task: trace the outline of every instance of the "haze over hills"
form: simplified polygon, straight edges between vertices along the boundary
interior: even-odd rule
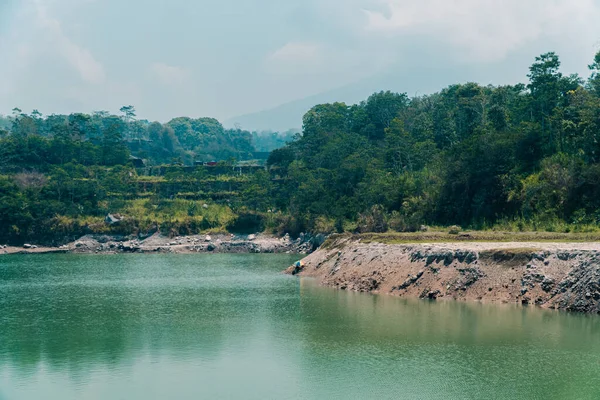
[[[391,70],[339,88],[296,100],[270,109],[231,118],[224,121],[224,126],[228,128],[239,126],[243,129],[253,131],[271,130],[276,131],[285,131],[289,129],[302,129],[302,116],[314,106],[318,104],[337,102],[344,102],[348,104],[356,104],[376,92],[389,90],[401,93],[407,93],[410,97],[424,95],[438,92],[449,85],[458,83],[475,82],[485,85],[490,84],[512,84],[527,80],[523,72],[526,68],[523,63],[517,61],[518,57],[513,57],[500,64],[479,65],[448,65],[406,68],[398,67]],[[497,76],[509,77],[502,82],[498,82]]]

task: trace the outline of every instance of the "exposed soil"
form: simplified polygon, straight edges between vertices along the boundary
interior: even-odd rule
[[[351,237],[338,237],[305,259],[303,268],[291,268],[286,272],[315,278],[324,285],[344,290],[377,293],[436,300],[445,299],[472,301],[529,304],[552,309],[596,313],[600,313],[600,243],[505,242],[501,243],[469,242],[461,243],[399,244],[362,243],[359,239]]]

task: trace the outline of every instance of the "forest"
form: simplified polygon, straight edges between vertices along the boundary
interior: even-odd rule
[[[600,51],[590,63],[590,78],[563,74],[559,56],[551,51],[534,59],[525,84],[486,87],[474,83],[454,84],[434,94],[410,98],[405,94],[382,91],[355,105],[340,103],[316,105],[304,115],[302,133],[247,132],[240,129],[226,129],[214,118],[177,118],[165,124],[137,120],[133,106],[122,107],[120,116],[103,113],[42,116],[37,110],[28,115],[15,108],[12,116],[0,118],[0,240],[19,242],[35,240],[56,243],[87,233],[149,234],[158,230],[171,235],[212,231],[267,231],[278,234],[357,232],[416,231],[423,225],[518,231],[594,231],[600,228]],[[266,165],[240,163],[270,151]],[[122,215],[122,222],[114,226],[103,222],[108,213]],[[207,161],[216,161],[216,165],[199,165]]]

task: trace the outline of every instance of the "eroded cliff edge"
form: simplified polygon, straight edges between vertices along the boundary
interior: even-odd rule
[[[478,243],[392,244],[364,243],[352,238],[339,238],[327,243],[321,248],[303,260],[304,265],[302,269],[291,267],[287,272],[315,278],[324,285],[344,290],[386,294],[427,299],[451,299],[465,301],[473,301],[530,304],[546,308],[579,312],[600,313],[600,243]]]

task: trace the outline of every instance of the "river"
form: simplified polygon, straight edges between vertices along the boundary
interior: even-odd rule
[[[312,282],[279,273],[298,258],[290,255],[43,255],[35,256],[6,256],[0,259],[0,399],[306,399],[600,399],[600,318],[509,306],[402,300],[391,297],[355,294],[319,287]]]

